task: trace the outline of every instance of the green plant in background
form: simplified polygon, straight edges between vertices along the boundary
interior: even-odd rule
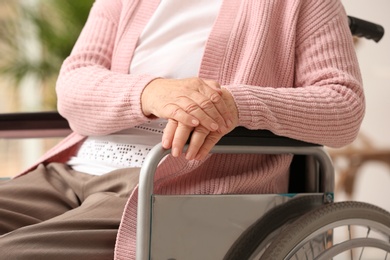
[[[85,23],[94,0],[40,0],[34,1],[34,6],[25,4],[29,1],[23,0],[16,1],[12,0],[0,0],[0,76],[9,78],[16,87],[28,74],[34,74],[41,83],[38,91],[40,91],[44,97],[44,105],[47,107],[55,108],[55,101],[54,86],[61,65],[64,59],[69,55],[78,36]],[[30,41],[32,37],[35,41]]]

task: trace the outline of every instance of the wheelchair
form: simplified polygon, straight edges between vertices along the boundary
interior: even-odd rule
[[[290,170],[289,194],[163,195],[153,194],[153,184],[154,174],[160,161],[171,151],[163,149],[161,144],[154,147],[149,153],[141,170],[138,201],[137,244],[137,260],[151,259],[164,260],[220,259],[229,260],[260,259],[385,259],[390,258],[390,213],[380,208],[370,204],[352,201],[346,202],[334,202],[334,170],[332,162],[327,152],[322,146],[275,135],[267,131],[253,131],[239,127],[221,139],[211,153],[294,154]],[[44,113],[6,114],[0,116],[0,138],[13,138],[62,137],[70,132],[68,123],[57,112],[42,112]],[[349,16],[351,32],[355,35],[379,41],[384,32],[382,27]],[[370,258],[366,258],[366,253],[370,253]]]

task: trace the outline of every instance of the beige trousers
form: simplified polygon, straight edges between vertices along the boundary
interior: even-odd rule
[[[124,207],[130,194],[138,182],[139,168],[118,170],[102,176],[94,176],[74,171],[62,164],[53,163],[46,166],[41,165],[31,173],[9,181],[0,183],[0,259],[19,260],[27,259],[32,260],[80,259],[85,260],[113,259],[116,236]]]

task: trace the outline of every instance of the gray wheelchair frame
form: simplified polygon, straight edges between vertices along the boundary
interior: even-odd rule
[[[333,202],[334,178],[334,169],[330,158],[324,148],[321,146],[274,135],[266,131],[251,131],[244,128],[237,128],[231,133],[222,138],[220,142],[213,148],[212,153],[249,154],[284,154],[303,155],[310,159],[314,172],[301,172],[301,180],[305,179],[308,184],[305,188],[305,192],[309,192],[311,196],[315,193],[320,194],[319,199],[322,202]],[[157,203],[161,201],[161,198],[168,197],[170,204],[165,204],[174,213],[178,210],[183,207],[182,203],[193,203],[198,207],[202,207],[204,199],[220,197],[221,201],[216,201],[216,205],[221,205],[223,200],[232,200],[231,195],[199,195],[165,196],[153,194],[153,184],[154,174],[159,163],[170,151],[162,148],[161,143],[151,150],[146,159],[144,165],[141,169],[138,196],[137,247],[137,260],[146,259],[153,259],[151,249],[153,218],[154,211]],[[239,205],[245,202],[249,196],[241,195],[234,195],[235,205]],[[267,197],[267,195],[261,194],[256,195],[250,194],[249,198],[261,201],[261,197]],[[181,219],[175,219],[173,225],[177,225]],[[156,207],[163,212],[163,206]],[[257,217],[261,217],[262,213],[258,213]],[[177,239],[173,243],[177,243],[181,240]],[[193,227],[192,232],[199,227]],[[176,259],[173,255],[170,259]],[[180,250],[176,247],[175,251]],[[275,199],[272,196],[271,201]],[[192,252],[184,252],[190,254]]]

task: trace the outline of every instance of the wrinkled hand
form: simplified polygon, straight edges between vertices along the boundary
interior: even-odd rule
[[[182,153],[184,146],[191,135],[188,149],[186,153],[186,159],[191,160],[200,160],[204,159],[219,140],[226,134],[234,129],[238,124],[238,112],[233,98],[227,90],[223,90],[222,96],[228,107],[229,112],[233,115],[233,119],[230,123],[229,126],[222,131],[211,131],[201,125],[196,127],[191,127],[171,119],[168,122],[164,130],[162,142],[164,149],[172,149],[172,156],[177,157]]]
[[[154,116],[160,118],[171,119],[185,126],[193,127],[202,126],[209,131],[213,131],[226,132],[227,125],[232,121],[232,117],[222,97],[222,90],[217,82],[210,80],[205,80],[198,78],[191,78],[187,79],[158,79],[154,80],[147,85],[142,93],[141,100],[143,113],[147,116]]]

